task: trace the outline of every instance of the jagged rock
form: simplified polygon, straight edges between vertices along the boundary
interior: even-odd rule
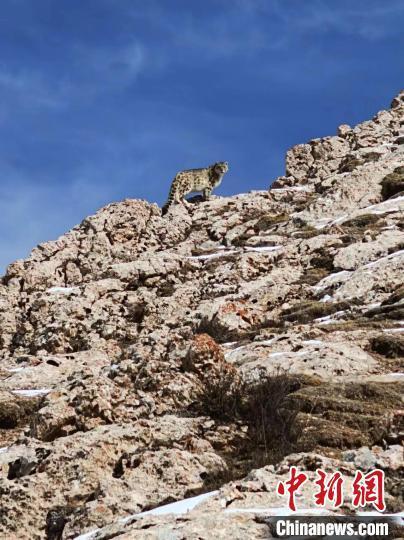
[[[336,269],[347,270],[354,270],[366,264],[392,253],[399,251],[404,244],[404,232],[400,231],[394,231],[390,230],[380,233],[375,239],[368,242],[356,242],[351,244],[345,248],[339,250],[334,259],[333,264]]]
[[[210,368],[215,367],[224,361],[224,355],[220,346],[207,334],[197,334],[191,343],[183,362],[184,369],[195,371],[201,373]]]
[[[97,531],[96,538],[100,540],[111,538],[136,538],[147,540],[158,537],[171,538],[199,538],[208,540],[215,530],[215,537],[222,539],[265,538],[270,537],[270,522],[266,519],[280,514],[279,502],[276,495],[276,487],[279,481],[284,481],[291,465],[298,466],[300,470],[306,470],[308,479],[299,490],[299,504],[304,510],[298,514],[309,515],[313,507],[315,470],[320,469],[329,474],[339,470],[344,483],[345,494],[351,491],[355,472],[357,468],[367,471],[369,463],[383,463],[380,457],[380,448],[361,448],[360,452],[367,454],[367,460],[358,459],[354,460],[352,455],[344,454],[342,459],[325,457],[314,453],[292,454],[276,467],[266,467],[252,471],[245,479],[228,484],[218,491],[208,493],[206,497],[195,501],[184,501],[190,509],[184,517],[185,510],[175,506],[160,514],[148,513],[136,515],[124,521],[118,521]],[[347,496],[341,509],[349,512],[353,509]],[[327,501],[323,510],[325,515],[336,515]],[[390,447],[384,454],[397,452],[396,448]]]
[[[404,116],[404,92],[393,100],[392,108],[357,126],[340,125],[337,136],[316,139],[288,150],[285,176],[277,179],[271,189],[204,201],[193,199],[189,206],[174,205],[165,219],[156,205],[129,199],[106,206],[58,239],[36,247],[27,259],[10,264],[0,284],[0,495],[2,502],[0,536],[7,538],[70,538],[98,527],[97,539],[124,536],[128,538],[185,537],[210,538],[213,528],[218,538],[268,537],[265,516],[286,503],[276,495],[274,487],[294,464],[312,476],[317,466],[333,473],[340,468],[350,486],[355,468],[381,467],[385,472],[388,511],[402,510],[401,461],[402,418],[403,298],[402,281],[404,256],[402,174],[404,148],[400,141]],[[253,418],[245,412],[248,386],[284,371],[293,380],[268,421],[293,419],[298,437],[275,444],[252,429]],[[187,515],[187,519],[135,513],[220,488]],[[308,486],[299,502],[311,509],[313,492]],[[211,395],[196,401],[210,382]],[[267,508],[260,518],[248,509]]]
[[[56,508],[49,511],[46,518],[46,536],[47,540],[62,540],[63,534],[63,530],[65,526],[67,520],[63,509]]]
[[[308,175],[311,168],[315,160],[312,154],[312,147],[308,144],[301,144],[295,146],[287,152],[286,157],[286,176],[294,177],[297,180],[302,180]]]

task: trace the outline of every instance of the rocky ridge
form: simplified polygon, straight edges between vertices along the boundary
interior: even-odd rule
[[[38,245],[27,259],[11,263],[0,283],[0,536],[22,539],[69,538],[95,531],[85,538],[208,538],[213,527],[218,538],[267,538],[268,526],[264,518],[286,504],[274,491],[278,480],[285,479],[291,463],[313,475],[316,468],[342,471],[349,486],[356,469],[382,468],[386,475],[386,504],[391,513],[402,509],[402,460],[404,323],[404,95],[402,91],[393,101],[390,109],[355,127],[339,126],[337,135],[294,146],[286,155],[286,175],[275,180],[270,189],[173,208],[164,219],[158,206],[134,199],[110,204],[55,241]],[[213,492],[186,515],[136,514],[206,492]],[[242,384],[257,385],[267,409],[270,440],[264,440],[254,421],[255,403]],[[243,404],[228,410],[216,400],[218,390]],[[313,510],[312,491],[303,492],[299,507]],[[284,391],[276,405],[275,387]],[[353,511],[347,500],[342,510]],[[290,421],[294,431],[283,428]]]

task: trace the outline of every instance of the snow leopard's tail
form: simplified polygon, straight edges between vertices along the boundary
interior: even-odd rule
[[[162,215],[164,216],[168,211],[170,207],[174,200],[175,196],[175,190],[176,192],[174,181],[173,184],[171,186],[168,198],[165,204],[163,205],[162,210]]]

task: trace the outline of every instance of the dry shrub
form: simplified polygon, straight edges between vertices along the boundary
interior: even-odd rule
[[[248,440],[245,448],[239,448],[240,453],[248,453],[256,466],[272,462],[289,451],[294,446],[301,434],[297,420],[299,411],[298,400],[290,400],[290,395],[301,386],[297,379],[281,369],[273,375],[269,375],[265,372],[259,372],[257,377],[251,381],[246,381],[234,366],[224,361],[213,370],[200,377],[196,394],[197,409],[199,413],[208,415],[217,420],[233,422],[237,420],[248,425]]]
[[[280,370],[272,376],[265,375],[257,381],[248,385],[247,397],[245,409],[245,414],[249,427],[250,438],[263,452],[265,457],[272,455],[276,452],[288,450],[296,443],[300,435],[300,430],[296,421],[299,410],[296,401],[292,402],[289,395],[300,388],[300,384],[297,379],[283,370]]]
[[[389,305],[397,303],[404,299],[404,285],[398,285],[394,290],[388,298],[382,302],[381,306],[388,305]]]
[[[382,195],[384,200],[394,196],[404,191],[404,166],[400,166],[395,168],[393,172],[389,174],[383,179],[382,184]]]
[[[404,358],[404,340],[402,337],[394,335],[387,335],[382,334],[373,338],[370,343],[371,350],[380,354],[388,358]]]
[[[303,301],[305,302],[300,302],[286,309],[282,312],[281,317],[284,321],[296,322],[302,324],[307,323],[317,318],[322,318],[320,317],[331,315],[336,312],[342,310],[350,309],[350,304],[347,302],[330,303],[317,301]]]
[[[265,231],[272,228],[275,225],[288,221],[289,215],[285,213],[273,214],[268,213],[260,217],[255,224],[254,227],[255,232]]]
[[[216,419],[223,420],[233,420],[241,414],[243,396],[245,391],[245,385],[236,368],[226,362],[222,362],[214,368],[199,376],[196,394],[197,407],[199,411]]]
[[[363,228],[370,228],[380,221],[380,216],[376,214],[364,214],[343,222],[343,227],[350,228],[356,228],[354,229]]]

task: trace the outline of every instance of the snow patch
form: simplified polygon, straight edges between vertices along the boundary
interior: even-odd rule
[[[403,525],[404,513],[404,512],[400,512],[395,514],[388,514],[380,513],[376,511],[357,511],[355,515],[369,517],[383,518],[383,519],[387,518],[391,519],[392,522],[398,524]]]
[[[356,217],[360,217],[364,213],[379,214],[383,214],[403,210],[403,204],[397,204],[404,200],[404,196],[400,196],[395,198],[384,201],[361,209],[361,214]],[[341,223],[350,217],[347,213],[335,219],[329,218],[321,218],[314,223],[314,227],[319,230]],[[391,228],[395,228],[392,225]]]
[[[301,342],[306,345],[322,345],[324,344],[323,341],[319,340],[308,340]]]
[[[270,189],[270,192],[279,192],[277,193],[284,192],[288,192],[292,191],[301,192],[305,192],[309,193],[313,191],[312,190],[306,186],[286,186],[282,188],[276,188]]]
[[[383,142],[379,145],[382,147],[390,147],[394,146],[393,143],[389,142]]]
[[[314,223],[314,227],[318,230],[320,230],[326,227],[330,227],[339,223],[345,220],[348,216],[348,214],[345,214],[335,219],[329,218],[322,218],[318,220]]]
[[[308,354],[308,351],[300,351],[296,352],[292,351],[285,351],[281,352],[275,352],[268,355],[268,357],[273,358],[285,355],[302,356]]]
[[[224,510],[224,513],[263,513],[268,515],[277,516],[286,516],[295,514],[302,515],[308,514],[309,515],[331,515],[332,513],[325,509],[320,508],[300,509],[294,512],[288,508],[284,507],[273,507],[269,508],[232,508]]]
[[[78,536],[73,539],[76,540],[91,540],[100,529],[99,528],[97,529],[93,529],[93,530]]]
[[[244,193],[240,193],[235,196],[236,198],[241,197],[243,197],[251,195],[266,195],[268,194],[268,190],[251,190],[249,191]]]
[[[226,348],[230,348],[238,343],[239,342],[235,341],[233,342],[229,342],[221,344],[222,347]]]
[[[339,311],[335,313],[334,314],[315,319],[314,320],[315,323],[320,324],[331,324],[336,321],[336,316],[337,318],[341,315],[345,313],[345,311]]]
[[[258,342],[253,342],[254,345],[265,346],[270,345],[278,338],[272,338],[272,339],[260,341]]]
[[[400,196],[395,198],[387,200],[376,204],[372,205],[360,210],[362,211],[376,209],[378,209],[383,206],[394,204],[400,201],[404,201],[404,196]],[[398,211],[399,211],[403,208],[399,205],[398,204],[397,208],[385,210],[385,212]]]
[[[378,303],[373,303],[365,305],[362,306],[361,309],[363,311],[371,310],[381,306],[381,302],[376,302]]]
[[[151,510],[135,514],[119,519],[118,523],[125,524],[133,519],[141,518],[150,515],[154,515],[154,516],[171,514],[180,515],[185,514],[190,511],[203,501],[218,494],[218,490],[203,494],[158,507]],[[74,538],[74,540],[91,540],[101,529],[98,528],[83,534]]]
[[[69,295],[80,290],[79,289],[78,287],[64,287],[56,286],[50,288],[46,290],[47,293],[54,294],[58,294]]]
[[[224,257],[230,255],[247,252],[271,252],[276,251],[282,249],[282,246],[255,246],[247,247],[241,250],[238,249],[234,250],[230,250],[223,246],[218,247],[218,251],[207,254],[185,257],[189,260],[200,260],[204,261],[217,258]]]
[[[363,266],[362,268],[369,268],[379,264],[381,262],[387,261],[400,256],[404,255],[404,250],[399,250],[399,251],[392,253],[389,255],[380,258]]]
[[[404,327],[402,328],[395,328],[387,329],[383,329],[383,332],[388,333],[400,333],[404,332]]]
[[[313,289],[319,291],[323,290],[332,285],[340,283],[345,282],[352,273],[352,272],[345,270],[339,272],[333,273],[325,277],[313,287]]]
[[[249,346],[255,346],[253,347],[260,346],[268,346],[272,345],[274,341],[278,338],[272,338],[272,339],[260,341],[255,342],[255,341],[248,343],[250,344],[240,346],[229,351],[225,353],[225,358],[231,357],[230,356],[234,353],[248,347]],[[230,344],[224,344],[224,346],[228,345],[232,345],[232,343],[228,343]]]
[[[225,358],[227,358],[233,355],[234,353],[243,349],[247,346],[243,345],[235,348],[225,353]]]
[[[9,447],[1,447],[0,450],[0,454],[7,452],[8,448]]]
[[[286,354],[289,354],[289,352],[287,351],[283,352],[275,352],[268,355],[268,357],[272,357],[271,358],[282,356]]]
[[[314,322],[320,324],[330,324],[335,321],[334,320],[332,316],[330,315],[328,316],[327,316],[315,319]]]
[[[248,252],[267,252],[276,251],[282,248],[281,246],[260,246],[256,247],[247,247],[246,250]]]
[[[223,257],[227,255],[239,253],[238,252],[237,250],[232,250],[224,251],[225,250],[218,252],[202,255],[185,257],[190,260],[203,260],[201,261],[208,260]]]
[[[20,389],[18,390],[12,390],[12,394],[19,395],[25,397],[34,397],[47,394],[48,393],[52,391],[49,389]]]
[[[171,514],[180,515],[184,514],[194,509],[197,505],[211,497],[216,496],[219,492],[218,490],[199,495],[194,497],[188,498],[172,503],[158,507],[148,511],[143,512],[126,517],[119,520],[120,523],[126,523],[133,518],[139,518],[150,515],[154,515],[154,516]]]

